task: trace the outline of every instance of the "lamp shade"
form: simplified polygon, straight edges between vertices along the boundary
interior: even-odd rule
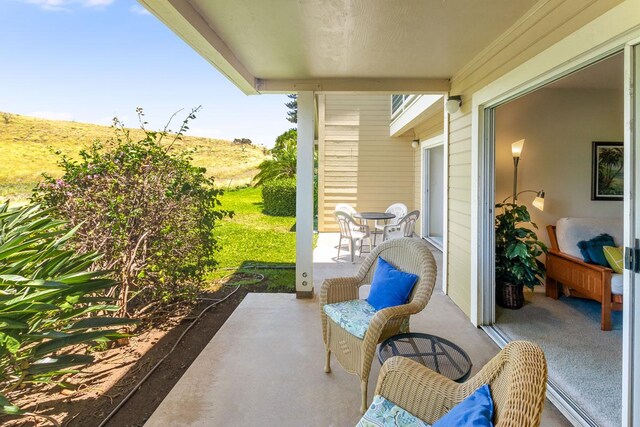
[[[523,139],[512,143],[512,153],[513,157],[518,158],[519,158],[522,152],[523,147],[525,140]]]
[[[544,211],[544,199],[545,195],[544,191],[541,191],[537,196],[532,203],[533,206],[541,211]]]

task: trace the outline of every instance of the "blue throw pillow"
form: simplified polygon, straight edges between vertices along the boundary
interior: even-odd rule
[[[374,273],[370,291],[367,302],[377,310],[380,310],[387,307],[395,306],[405,304],[414,286],[418,279],[417,275],[400,271],[395,268],[381,257],[378,257],[377,267]]]
[[[444,416],[435,422],[432,427],[493,427],[492,419],[494,410],[493,402],[491,398],[489,386],[485,384],[478,389],[471,395],[454,407]]]
[[[582,255],[585,262],[596,264],[608,267],[609,265],[604,255],[603,246],[615,246],[613,237],[607,234],[602,234],[587,241],[580,241],[577,245]]]

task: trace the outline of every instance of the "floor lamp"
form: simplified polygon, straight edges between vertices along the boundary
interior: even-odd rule
[[[523,147],[525,141],[526,140],[522,139],[511,144],[514,167],[513,187],[512,198],[512,203],[516,205],[517,199],[518,194],[517,189],[518,166]]]
[[[514,165],[513,190],[512,197],[512,203],[516,204],[518,195],[528,192],[532,192],[536,193],[536,197],[532,203],[532,205],[541,211],[545,210],[544,209],[544,201],[545,195],[544,190],[539,191],[529,190],[517,191],[517,176],[518,166],[525,140],[523,139],[512,143],[512,153]]]

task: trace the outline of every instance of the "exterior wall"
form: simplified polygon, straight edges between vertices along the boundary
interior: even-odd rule
[[[465,313],[469,315],[470,305],[471,226],[471,146],[470,142],[471,128],[471,114],[461,114],[456,117],[449,117],[449,161],[448,234],[448,272],[447,283],[448,295]]]
[[[336,204],[341,202],[351,204],[359,211],[383,211],[391,204],[397,202],[405,203],[409,209],[415,209],[415,150],[411,147],[412,136],[394,138],[389,135],[390,107],[390,98],[388,94],[378,95],[328,94],[318,96],[318,137],[319,141],[318,164],[319,181],[318,186],[318,230],[322,232],[333,232],[338,231],[333,214]]]
[[[621,14],[617,19],[604,19],[582,34],[581,42],[585,47],[571,46],[572,57],[577,57],[582,48],[585,53],[594,46],[593,36],[597,35],[604,43],[606,35],[616,36],[628,28],[637,12],[629,14],[639,4],[638,0],[616,0],[581,2],[581,8],[568,19],[565,8],[577,8],[573,2],[550,1],[516,24],[511,29],[452,77],[450,94],[463,96],[462,109],[449,117],[449,222],[448,237],[449,251],[447,284],[449,296],[467,315],[471,315],[472,269],[476,260],[472,258],[472,192],[477,181],[472,179],[472,142],[475,138],[472,127],[472,102],[478,91],[495,87],[497,81],[515,69],[569,36],[603,14],[612,15]],[[505,91],[527,82],[503,79],[500,83]],[[554,64],[551,60],[546,64],[538,63],[540,73],[546,72],[562,63]],[[533,72],[533,67],[521,67],[527,72]],[[618,8],[624,8],[624,13],[617,12]]]

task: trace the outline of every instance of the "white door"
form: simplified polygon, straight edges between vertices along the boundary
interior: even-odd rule
[[[631,426],[640,425],[640,293],[635,292],[635,283],[640,283],[640,198],[637,194],[640,190],[640,130],[640,39],[626,46],[625,53],[625,194],[624,202],[625,210],[625,260],[623,318],[623,426]]]
[[[422,236],[428,240],[442,251],[443,248],[444,224],[444,209],[445,183],[444,179],[445,165],[444,146],[442,137],[438,137],[423,143],[423,191],[422,198],[423,202],[422,211]]]

